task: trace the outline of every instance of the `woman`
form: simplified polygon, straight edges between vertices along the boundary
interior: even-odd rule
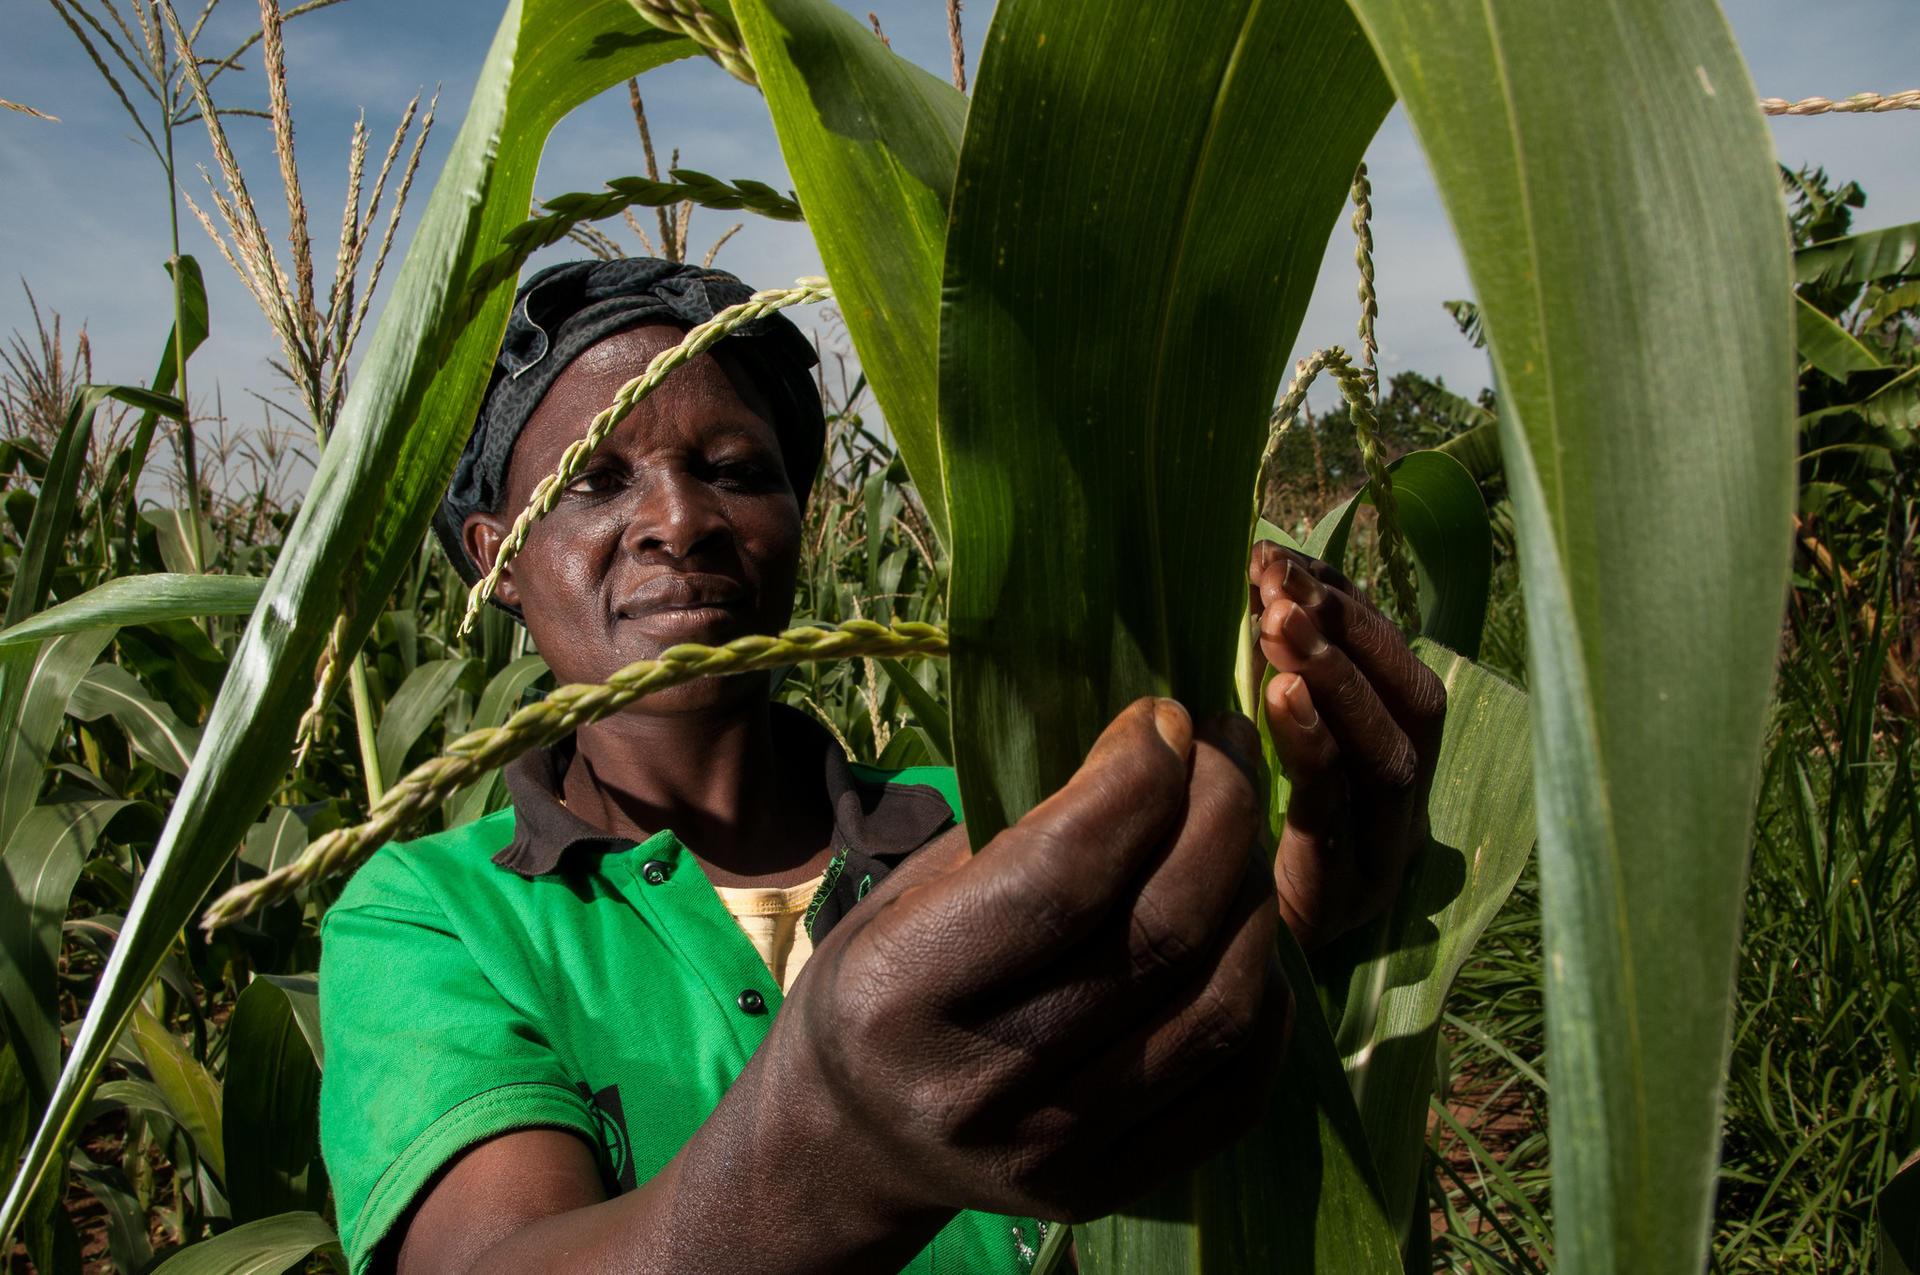
[[[950,771],[855,768],[817,724],[772,702],[766,675],[706,679],[653,697],[509,768],[510,810],[375,856],[323,924],[323,1143],[354,1271],[1025,1271],[1048,1220],[1106,1213],[1243,1130],[1275,1073],[1291,1004],[1271,948],[1279,919],[1312,948],[1382,908],[1422,827],[1445,695],[1394,629],[1326,568],[1263,546],[1249,570],[1263,653],[1276,669],[1265,712],[1295,787],[1275,869],[1259,858],[1258,737],[1237,714],[1195,724],[1175,702],[1141,700],[1116,717],[1071,783],[975,856],[966,852]],[[685,366],[618,427],[502,574],[496,600],[521,618],[559,681],[593,681],[677,642],[719,643],[788,624],[806,494],[820,461],[823,427],[806,341],[777,315]],[[662,261],[580,262],[540,271],[520,290],[485,405],[435,526],[466,579],[492,566],[512,517],[616,388],[693,325],[748,294],[732,276]]]

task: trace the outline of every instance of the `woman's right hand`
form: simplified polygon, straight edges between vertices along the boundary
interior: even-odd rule
[[[399,1224],[376,1266],[414,1272],[693,1274],[896,1272],[962,1207],[1072,1222],[1113,1211],[1176,1170],[1196,1163],[1249,1127],[1277,1073],[1292,1002],[1275,957],[1277,903],[1272,876],[1257,846],[1262,804],[1254,777],[1258,742],[1244,717],[1221,716],[1195,734],[1185,711],[1170,701],[1140,700],[1115,719],[1072,781],[974,856],[958,831],[915,854],[834,927],[809,962],[760,1048],[715,1110],[664,1169],[636,1190],[606,1199],[593,1151],[574,1133],[532,1127],[491,1137],[460,1155]]]
[[[1072,1221],[1112,1212],[1175,1171],[1199,1162],[1249,1127],[1277,1073],[1292,1004],[1275,952],[1278,915],[1272,875],[1259,848],[1258,739],[1246,718],[1226,713],[1195,731],[1186,711],[1171,700],[1140,700],[1113,721],[1069,784],[972,856],[959,829],[914,856],[837,925],[810,961],[756,1061],[761,1090],[819,1114],[811,1135],[878,1200],[937,1221],[955,1207]]]

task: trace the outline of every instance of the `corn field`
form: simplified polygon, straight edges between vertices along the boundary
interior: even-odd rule
[[[1064,783],[1114,714],[1146,693],[1259,717],[1244,563],[1258,540],[1297,547],[1347,573],[1396,619],[1449,692],[1426,845],[1386,914],[1308,959],[1280,927],[1296,1018],[1271,1106],[1228,1151],[1123,1213],[1050,1233],[1032,1268],[1123,1275],[1244,1272],[1920,1272],[1920,222],[1855,233],[1860,186],[1777,162],[1763,116],[1910,112],[1916,94],[1763,101],[1715,0],[1221,0],[997,0],[970,69],[952,2],[953,67],[921,68],[834,0],[509,0],[443,168],[421,164],[438,99],[416,96],[379,135],[356,126],[337,238],[300,188],[286,49],[337,0],[260,1],[259,33],[237,50],[202,48],[205,21],[162,0],[50,0],[180,197],[155,375],[143,385],[99,384],[45,282],[0,359],[0,592],[0,1244],[11,1269],[70,1272],[346,1270],[319,1140],[318,922],[372,850],[503,808],[501,763],[678,679],[777,667],[779,696],[877,767],[954,766],[976,849]],[[691,244],[694,211],[804,223],[826,268],[713,320],[582,429],[573,464],[700,344],[766,310],[822,307],[827,449],[806,516],[794,631],[669,652],[601,686],[558,686],[521,629],[437,554],[427,528],[478,409],[522,267],[544,246],[723,262],[734,228]],[[1366,150],[1396,103],[1421,141],[1476,296],[1450,305],[1461,342],[1486,349],[1494,387],[1470,399],[1415,371],[1382,374]],[[648,72],[687,59],[759,92],[794,188],[659,160],[644,103]],[[192,393],[192,356],[216,330],[264,322],[287,393],[264,429],[235,430]],[[541,151],[563,115],[606,91],[628,102],[643,146],[596,191],[535,193]],[[1352,333],[1299,331],[1325,255],[1353,256],[1359,281]],[[209,314],[203,269],[234,271],[259,314]],[[174,161],[177,129],[206,135],[217,165],[191,182]],[[261,125],[276,171],[243,171],[226,131]],[[236,118],[242,74],[266,83],[264,120]],[[1268,806],[1278,826],[1290,786],[1268,739]],[[261,191],[286,204],[287,243],[265,228]]]

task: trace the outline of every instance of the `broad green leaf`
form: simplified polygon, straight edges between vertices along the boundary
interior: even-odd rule
[[[483,691],[468,729],[473,730],[500,725],[519,706],[527,690],[550,670],[539,655],[525,655],[511,662],[495,674]],[[489,812],[492,796],[503,782],[498,771],[465,787],[448,800],[446,807],[448,827],[459,826]]]
[[[246,1223],[181,1250],[155,1269],[154,1275],[278,1275],[316,1252],[325,1254],[336,1271],[348,1268],[335,1232],[318,1213],[291,1212]]]
[[[1527,625],[1545,935],[1557,1259],[1562,1272],[1697,1272],[1705,1268],[1738,930],[1760,748],[1785,595],[1793,485],[1793,355],[1788,241],[1767,131],[1748,75],[1714,0],[1528,0],[1348,0],[1382,59],[1427,156],[1464,255],[1494,356],[1505,467],[1519,533]]]
[[[1403,532],[1414,557],[1423,635],[1470,658],[1477,655],[1490,588],[1492,541],[1485,503],[1475,479],[1455,457],[1437,450],[1408,453],[1388,466]],[[1314,526],[1304,550],[1342,570],[1352,519],[1361,503],[1372,503],[1370,488],[1363,487]]]
[[[38,800],[51,747],[63,724],[68,696],[112,637],[112,631],[98,629],[52,638],[35,647],[19,646],[0,649],[0,747],[0,845],[4,845]]]
[[[72,1133],[88,1090],[170,944],[271,797],[313,690],[312,671],[339,612],[350,614],[343,654],[356,652],[418,548],[468,432],[503,330],[515,281],[502,277],[479,296],[469,295],[468,278],[526,215],[540,150],[554,122],[600,90],[695,50],[690,41],[646,24],[626,0],[511,0],[476,81],[469,108],[353,380],[351,391],[204,729],[206,743],[183,784],[69,1056],[60,1084],[0,1212],[0,1237],[14,1230],[30,1195]]]
[[[955,88],[893,53],[852,15],[829,0],[735,0],[733,11],[749,47],[789,170],[854,344],[931,521],[944,540],[949,524],[936,426],[937,370],[930,353],[939,347],[940,285],[948,212],[967,101]]]
[[[140,756],[171,775],[185,775],[200,742],[200,731],[182,722],[170,707],[152,698],[139,680],[118,665],[106,663],[95,666],[73,689],[67,704],[67,714],[88,722],[110,715],[125,732]]]
[[[215,550],[212,530],[199,520],[192,511],[182,508],[161,508],[141,511],[140,520],[152,528],[163,565],[172,573],[193,574],[210,558]]]
[[[309,839],[306,827],[296,812],[288,807],[278,806],[272,808],[248,831],[239,858],[245,863],[266,874],[292,861],[308,846]]]
[[[176,388],[182,355],[189,358],[209,335],[209,313],[202,272],[195,257],[184,254],[177,258],[179,268],[172,262],[163,263],[174,289],[179,324],[170,328],[150,388],[158,394],[172,394]],[[126,480],[126,527],[132,536],[138,508],[138,486],[150,449],[151,439],[160,414],[150,410],[144,412],[134,431]]]
[[[183,412],[177,400],[136,387],[87,384],[75,392],[40,486],[39,497],[17,561],[5,615],[8,627],[32,615],[46,602],[71,522],[99,405],[110,399],[177,417]]]
[[[1812,244],[1794,252],[1793,265],[1796,282],[1828,285],[1863,284],[1920,275],[1920,221]]]
[[[154,573],[114,578],[82,594],[41,611],[18,624],[0,630],[0,647],[35,642],[47,637],[91,629],[116,628],[182,618],[250,614],[262,592],[265,580],[240,576]]]
[[[1390,914],[1316,958],[1316,964],[1350,970],[1336,1039],[1383,1186],[1389,1215],[1398,1228],[1425,1211],[1420,1185],[1425,1153],[1424,1135],[1439,1025],[1452,983],[1522,871],[1536,837],[1526,695],[1457,653],[1423,641],[1415,649],[1448,687],[1447,720],[1429,805],[1432,840],[1410,867]]]
[[[1377,1275],[1401,1270],[1397,1239],[1382,1206],[1363,1131],[1316,997],[1298,994],[1287,1056],[1271,1097],[1268,1118],[1250,1135],[1186,1181],[1152,1194],[1131,1214],[1074,1227],[1082,1272],[1163,1275],[1184,1271],[1338,1273],[1342,1275]],[[1290,986],[1311,989],[1312,975],[1296,944],[1283,932],[1278,946]]]
[[[1920,1157],[1909,1161],[1890,1183],[1879,1194],[1876,1205],[1879,1253],[1879,1275],[1920,1275]]]
[[[327,1198],[326,1175],[321,1165],[317,1126],[320,1068],[298,1020],[288,990],[273,982],[257,979],[240,994],[230,1022],[222,1110],[229,1201],[236,1221],[244,1222],[295,1209],[321,1210]]]
[[[317,1064],[324,1067],[324,1051],[323,1038],[320,1030],[317,976],[312,974],[286,975],[263,975],[256,976],[255,982],[265,982],[276,986],[285,998],[296,1022]]]
[[[1860,342],[1853,334],[1802,297],[1796,297],[1797,343],[1801,356],[1818,370],[1837,380],[1844,380],[1855,372],[1875,370],[1886,366],[1884,360]]]
[[[915,676],[913,670],[896,660],[878,659],[877,663],[889,681],[906,702],[914,720],[923,731],[940,764],[951,764],[951,727],[948,711],[939,701]]]
[[[1106,722],[1142,693],[1173,694],[1200,711],[1232,704],[1234,632],[1245,607],[1246,497],[1278,381],[1355,166],[1392,100],[1349,13],[1335,0],[1280,5],[1241,0],[1196,10],[1142,1],[1003,0],[989,30],[956,183],[942,296],[940,426],[952,521],[953,718],[956,756],[971,838],[980,845],[1067,779]]]
[[[61,1020],[57,974],[63,925],[74,883],[104,828],[128,802],[102,800],[58,803],[35,807],[15,826],[0,852],[0,1021],[14,1046],[28,1097],[27,1112],[39,1113],[50,1095],[60,1067]]]
[[[207,1070],[144,1005],[137,1005],[132,1018],[132,1040],[151,1076],[153,1085],[164,1097],[176,1121],[192,1139],[198,1155],[223,1183],[227,1180],[221,1113],[221,1086]]]
[[[147,1211],[133,1192],[119,1167],[98,1164],[76,1148],[71,1161],[72,1175],[101,1206],[106,1215],[109,1252],[119,1271],[143,1271],[151,1261],[152,1252]]]
[[[954,188],[942,297],[939,425],[950,509],[953,741],[970,837],[979,846],[1064,782],[1114,714],[1141,694],[1173,694],[1201,714],[1234,703],[1234,634],[1246,627],[1247,494],[1286,357],[1356,165],[1391,101],[1374,60],[1345,6],[1334,0],[1279,5],[1243,0],[1198,9],[1132,0],[1001,0],[988,34]],[[1266,1271],[1380,1272],[1399,1260],[1337,1056],[1304,1011],[1267,1119],[1218,1159],[1115,1217],[1075,1230],[1087,1270],[1098,1272]]]
[[[403,773],[406,757],[413,746],[433,723],[440,718],[457,692],[459,681],[473,662],[464,658],[447,658],[424,663],[413,669],[381,713],[377,736],[377,753],[381,775],[397,776]]]

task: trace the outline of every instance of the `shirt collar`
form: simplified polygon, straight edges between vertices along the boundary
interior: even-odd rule
[[[802,712],[775,703],[775,738],[799,760],[820,766],[835,821],[835,850],[889,865],[929,841],[953,821],[949,806],[936,789],[922,785],[876,782],[857,776],[843,750],[827,731]],[[493,857],[493,863],[529,878],[571,868],[586,854],[620,851],[635,844],[630,838],[613,835],[581,818],[562,803],[563,781],[574,754],[574,740],[570,737],[555,745],[530,751],[506,766],[504,776],[515,814],[515,833],[508,845]]]

